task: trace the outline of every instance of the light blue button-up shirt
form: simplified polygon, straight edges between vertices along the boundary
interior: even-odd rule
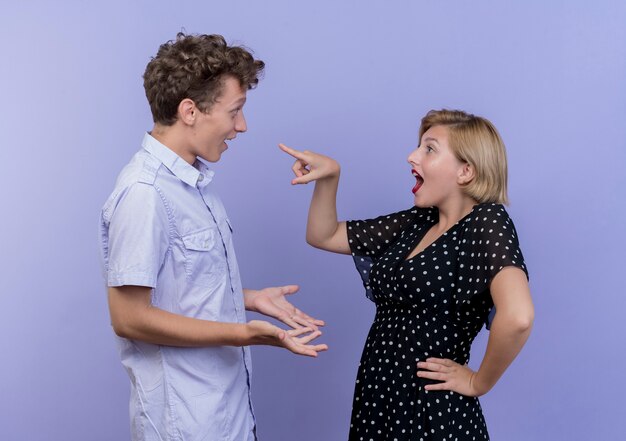
[[[232,229],[224,208],[212,185],[213,172],[199,160],[192,166],[147,133],[141,149],[119,175],[113,192],[105,204],[101,214],[101,241],[103,268],[108,286],[139,285],[153,288],[151,301],[154,306],[173,313],[204,320],[246,323],[242,287],[233,245]],[[131,380],[130,412],[132,437],[134,441],[162,440],[245,441],[254,440],[255,423],[250,396],[251,361],[248,347],[229,347],[186,348],[156,345],[117,337],[122,362]]]

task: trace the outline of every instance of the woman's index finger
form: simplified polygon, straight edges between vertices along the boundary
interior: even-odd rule
[[[295,149],[289,147],[281,143],[277,144],[281,150],[297,159],[304,159],[303,154],[303,153]]]

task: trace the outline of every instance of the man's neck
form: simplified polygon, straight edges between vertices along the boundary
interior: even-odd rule
[[[193,165],[196,159],[196,155],[193,154],[190,147],[186,141],[184,130],[178,123],[175,123],[170,126],[166,126],[159,124],[155,124],[155,125],[150,133],[156,140],[167,147],[191,165]]]

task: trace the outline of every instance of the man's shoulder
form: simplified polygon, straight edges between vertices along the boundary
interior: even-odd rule
[[[139,197],[134,197],[133,200],[138,201],[145,200],[146,203],[157,196],[157,192],[154,187],[157,180],[162,163],[143,149],[136,153],[120,172],[118,176],[113,190],[109,196],[103,207],[102,212],[105,218],[109,217],[121,201],[126,198],[129,193],[135,193]]]
[[[160,168],[163,163],[145,150],[141,148],[123,168],[119,174],[116,181],[115,187],[126,187],[136,183],[142,183],[150,185],[154,185]]]

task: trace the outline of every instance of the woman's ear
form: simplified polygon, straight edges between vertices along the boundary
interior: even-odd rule
[[[474,168],[471,164],[467,163],[463,163],[461,168],[459,170],[457,181],[459,185],[467,185],[473,180],[475,176],[475,172]]]

